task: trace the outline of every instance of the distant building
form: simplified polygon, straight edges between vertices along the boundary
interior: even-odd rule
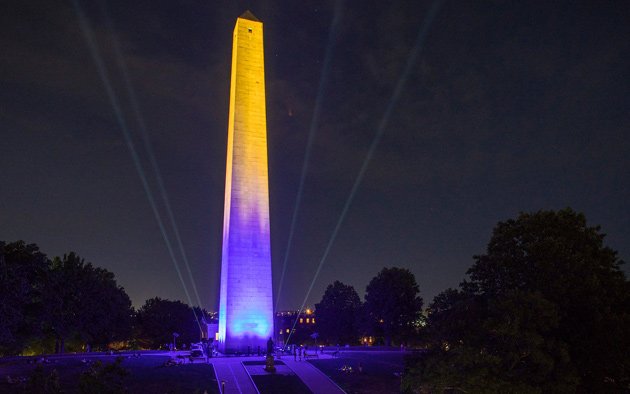
[[[217,340],[218,340],[218,323],[206,323],[205,327],[206,327],[205,333],[203,330],[202,333],[202,339],[206,340],[210,340],[213,342]]]
[[[275,336],[277,344],[314,344],[315,340],[311,336],[317,332],[317,319],[313,309],[307,308],[298,315],[298,311],[284,311],[276,312],[274,325],[276,329]]]
[[[207,340],[216,341],[218,338],[218,312],[206,312],[206,315],[202,317],[202,322],[201,320],[202,326],[201,337],[203,340]]]

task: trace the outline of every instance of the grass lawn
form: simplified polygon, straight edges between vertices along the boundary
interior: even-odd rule
[[[278,367],[278,373],[265,373],[261,374],[259,369],[246,367],[260,367],[266,365],[266,361],[243,361],[242,363],[246,368],[252,380],[261,394],[310,394],[312,393],[304,383],[287,367],[281,368],[286,364],[279,360],[275,360],[274,364]]]
[[[379,394],[400,393],[400,374],[404,370],[403,352],[354,352],[343,352],[339,358],[322,360],[312,360],[308,361],[328,376],[348,394]],[[341,370],[344,366],[352,369],[346,368],[346,372]],[[362,371],[358,371],[360,366]]]
[[[163,366],[170,357],[144,355],[138,358],[125,358],[121,364],[129,373],[124,379],[124,384],[130,393],[199,393],[218,394],[219,390],[212,365],[198,363],[173,366]],[[61,387],[65,393],[79,393],[79,377],[82,372],[87,371],[89,367],[82,361],[82,355],[74,356],[50,357],[51,363],[42,365],[47,376],[53,369],[57,370]],[[26,358],[4,360],[0,359],[0,393],[21,393],[24,384],[9,384],[6,377],[10,375],[13,379],[30,376],[36,365],[26,363]],[[113,363],[117,356],[86,357],[86,360],[94,361],[98,360],[105,364]]]
[[[295,375],[267,374],[269,375],[250,375],[255,384],[261,394],[313,394],[304,383]]]

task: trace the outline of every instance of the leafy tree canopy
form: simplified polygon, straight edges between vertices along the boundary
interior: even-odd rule
[[[400,343],[406,341],[414,332],[414,324],[420,317],[423,305],[423,301],[419,294],[419,287],[413,274],[407,269],[393,267],[391,268],[384,268],[371,280],[366,289],[365,300],[365,310],[374,325],[376,332],[382,332],[386,345],[390,345],[392,339]]]
[[[111,341],[128,339],[131,334],[131,321],[133,313],[130,300],[123,288],[117,285],[113,273],[86,262],[72,251],[61,258],[57,257],[53,260],[46,285],[44,299],[47,306],[47,319],[50,324],[50,328],[59,340],[61,346],[59,350],[63,352],[64,341],[71,335],[77,335],[86,343],[104,345]]]
[[[353,286],[345,284],[339,281],[336,281],[328,286],[320,302],[314,305],[317,317],[317,328],[322,338],[332,344],[355,344],[358,340],[358,331],[356,326],[357,316],[361,307],[361,301],[359,296]]]
[[[630,327],[630,299],[629,284],[620,268],[622,262],[614,251],[603,244],[604,235],[598,227],[587,227],[585,216],[567,209],[559,211],[543,211],[522,214],[516,219],[500,223],[496,227],[485,254],[474,257],[476,261],[468,271],[469,280],[462,283],[459,290],[450,289],[437,296],[429,308],[429,355],[410,368],[406,382],[407,388],[422,387],[435,390],[450,387],[473,392],[610,392],[629,388],[628,359],[630,344],[627,334]]]
[[[0,242],[0,328],[0,354],[18,354],[27,347],[38,344],[42,351],[51,351],[50,337],[54,336],[57,340],[59,351],[63,351],[65,340],[71,337],[79,339],[82,343],[104,345],[111,341],[128,339],[131,333],[131,320],[133,312],[130,300],[123,288],[117,285],[113,273],[86,262],[74,253],[69,253],[62,258],[56,257],[52,262],[42,253],[36,245],[20,241],[11,243]]]
[[[0,354],[9,355],[19,353],[29,338],[41,334],[42,305],[41,300],[41,290],[48,265],[48,260],[45,254],[41,253],[37,245],[33,244],[27,244],[23,241],[8,243],[0,241]]]
[[[200,328],[196,320],[196,315],[193,310],[186,304],[179,301],[175,301],[167,300],[156,297],[147,300],[143,306],[138,310],[136,317],[136,337],[142,347],[149,348],[158,348],[163,345],[172,343],[173,339],[173,333],[178,333],[177,344],[196,342],[200,340]]]

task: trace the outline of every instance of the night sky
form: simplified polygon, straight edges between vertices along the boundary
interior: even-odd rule
[[[308,301],[318,303],[326,286],[336,279],[353,285],[361,295],[370,279],[385,266],[408,267],[415,275],[426,303],[447,287],[458,286],[475,254],[483,253],[495,223],[517,216],[519,212],[572,207],[608,234],[605,242],[627,260],[630,254],[630,1],[444,1],[432,21],[383,134]],[[299,308],[426,18],[433,1],[310,1],[84,1],[79,2],[95,35],[97,47],[163,217],[165,211],[115,52],[120,47],[204,308],[217,310],[221,245],[232,32],[236,18],[248,8],[264,22],[270,178],[270,198],[274,287],[277,291],[309,133],[321,80],[321,108],[279,308]],[[0,240],[35,242],[50,257],[74,250],[91,263],[112,270],[137,307],[153,296],[187,301],[110,101],[71,1],[4,1],[0,14]],[[329,73],[322,73],[327,48],[332,45]],[[334,16],[340,18],[338,28],[329,34]]]

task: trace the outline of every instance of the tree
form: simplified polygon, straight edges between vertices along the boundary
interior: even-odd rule
[[[73,252],[57,258],[53,260],[46,285],[44,298],[47,309],[47,319],[50,329],[56,336],[58,342],[57,351],[64,353],[66,340],[71,337],[76,337],[89,347],[93,345],[105,345],[111,341],[128,339],[131,334],[131,320],[133,312],[130,299],[122,287],[118,286],[112,273],[104,269],[92,266]]]
[[[356,326],[357,316],[361,306],[361,301],[353,286],[344,284],[340,281],[336,281],[328,286],[320,302],[314,306],[317,318],[317,327],[322,338],[332,344],[346,343],[353,344],[357,342],[358,338],[358,331]]]
[[[613,388],[621,382],[630,383],[628,355],[630,351],[630,342],[627,336],[630,320],[630,299],[629,284],[620,268],[622,262],[615,251],[603,244],[605,235],[600,232],[600,227],[587,227],[585,216],[569,209],[558,211],[541,211],[531,214],[521,214],[518,219],[500,223],[495,229],[486,254],[476,257],[475,263],[468,273],[478,293],[499,297],[513,289],[540,293],[547,300],[557,306],[560,317],[558,329],[558,339],[568,343],[571,360],[581,378],[581,386],[588,391],[598,391],[605,387]]]
[[[171,301],[157,297],[147,300],[143,306],[139,309],[136,315],[136,337],[143,348],[158,348],[165,344],[172,343],[173,337],[173,333],[179,333],[178,342],[183,343],[188,343],[200,341],[200,328],[197,322],[195,313],[192,308],[180,301]]]
[[[19,353],[30,339],[41,334],[42,307],[41,296],[41,289],[48,266],[48,260],[35,244],[27,244],[23,241],[7,243],[0,241],[0,355],[11,355]]]
[[[76,336],[82,343],[103,345],[113,340],[128,339],[131,333],[131,319],[133,311],[130,300],[124,289],[116,284],[113,273],[86,262],[74,253],[65,254],[63,259],[57,257],[51,262],[39,249],[36,244],[26,244],[22,241],[6,244],[0,241],[0,354],[16,354],[24,350],[25,346],[31,346],[39,340],[42,352],[52,345],[52,335],[57,339],[58,351],[63,352],[66,339]]]
[[[560,211],[541,211],[530,214],[523,213],[515,220],[509,220],[496,226],[485,254],[475,257],[475,262],[468,272],[469,280],[462,283],[459,290],[449,290],[439,295],[430,306],[429,323],[429,353],[422,361],[410,366],[406,381],[407,388],[433,385],[433,388],[456,387],[468,391],[491,392],[511,390],[522,392],[608,392],[627,390],[630,384],[628,358],[630,343],[626,334],[630,328],[630,299],[629,284],[620,268],[622,262],[615,251],[603,245],[604,236],[598,227],[587,227],[585,216],[566,208]]]
[[[466,291],[448,289],[437,296],[429,307],[428,352],[413,362],[405,375],[404,383],[406,390],[426,392],[441,392],[448,390],[495,393],[500,392],[535,393],[544,392],[575,392],[576,373],[569,362],[566,345],[555,337],[559,321],[558,309],[539,293],[517,290],[506,292],[501,298],[492,298]]]
[[[384,268],[371,280],[366,289],[365,300],[365,309],[377,332],[382,333],[387,346],[391,345],[392,339],[399,343],[406,341],[415,331],[414,324],[421,316],[423,301],[419,294],[419,288],[413,274],[407,269],[393,267],[391,268]]]

